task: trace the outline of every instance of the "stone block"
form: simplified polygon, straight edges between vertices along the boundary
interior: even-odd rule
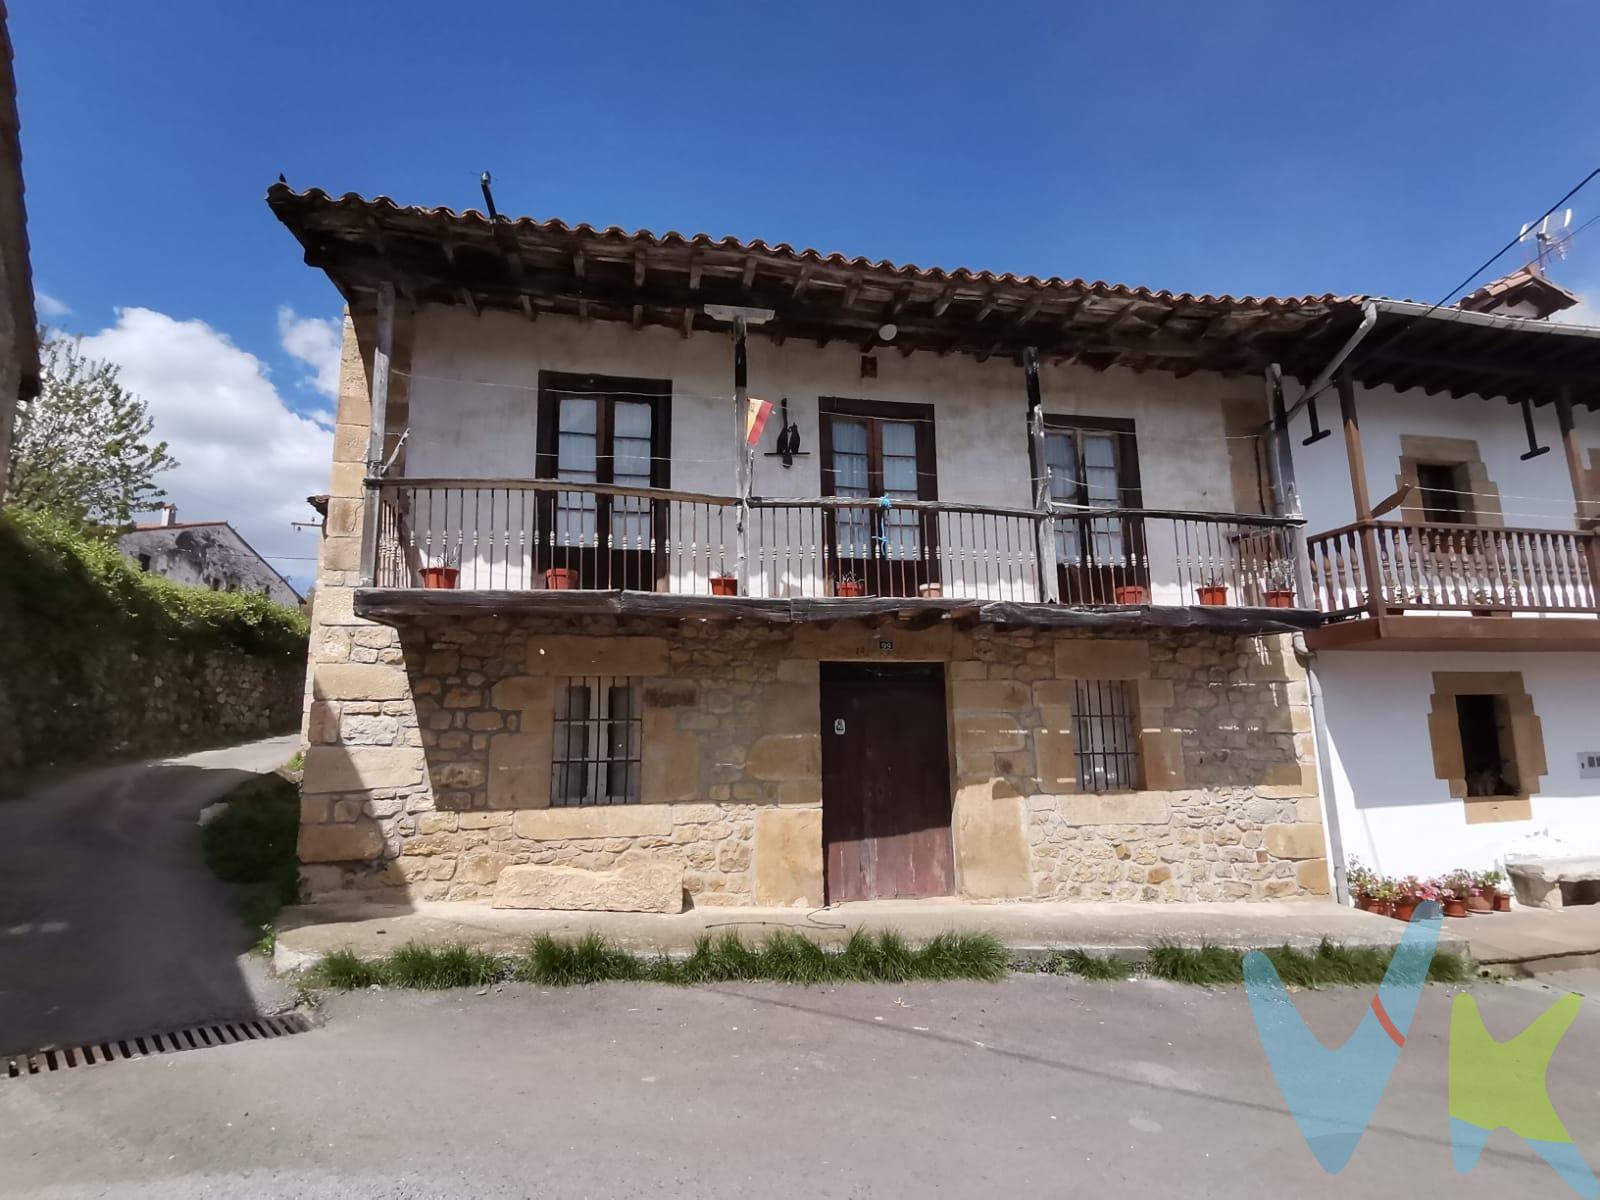
[[[493,885],[504,869],[512,864],[508,856],[492,853],[466,854],[460,858],[455,873],[456,880],[460,882],[483,885]]]
[[[954,680],[951,687],[953,706],[956,712],[1022,712],[1033,707],[1032,691],[1027,684],[1009,680]]]
[[[1063,821],[1067,825],[1143,824],[1166,825],[1170,820],[1169,794],[1158,791],[1121,793],[1083,794],[1061,797],[1057,805]]]
[[[1327,895],[1330,891],[1329,869],[1327,860],[1323,858],[1299,861],[1296,866],[1296,880],[1302,890],[1313,895]]]
[[[696,735],[678,728],[672,710],[645,710],[642,719],[642,751],[641,798],[647,805],[700,799],[700,742]]]
[[[793,654],[798,657],[835,661],[864,660],[901,661],[950,661],[954,643],[953,630],[948,624],[917,630],[901,628],[872,628],[856,622],[841,622],[825,629],[811,623],[796,626],[792,638]],[[891,643],[887,650],[882,647],[883,642]]]
[[[699,684],[694,680],[665,678],[651,681],[643,690],[643,703],[646,708],[663,709],[693,708],[699,699]]]
[[[492,737],[489,747],[487,794],[489,806],[496,809],[548,807],[551,783],[551,734],[547,725],[524,733],[503,733]]]
[[[1173,790],[1184,786],[1186,775],[1181,732],[1174,730],[1145,730],[1139,734],[1144,781],[1147,787],[1159,790]]]
[[[340,708],[336,702],[315,700],[310,703],[307,718],[307,739],[310,744],[332,744],[339,741]]]
[[[778,688],[766,688],[761,694],[758,704],[762,729],[767,733],[816,736],[820,728],[820,683],[791,684]]]
[[[491,701],[494,708],[505,711],[527,712],[541,715],[546,724],[553,718],[554,704],[554,683],[553,679],[528,676],[516,676],[502,680],[494,686],[491,692]]]
[[[1033,732],[1038,778],[1043,791],[1059,794],[1079,791],[1079,784],[1075,753],[1075,738],[1068,710],[1050,709],[1045,711],[1045,725]]]
[[[1137,684],[1137,698],[1139,718],[1145,727],[1160,727],[1163,711],[1174,707],[1174,685],[1172,679],[1138,679]]]
[[[1029,849],[1025,832],[1025,806],[1022,797],[1000,798],[980,796],[973,788],[958,791],[953,814],[954,849],[960,895],[968,899],[995,900],[1027,897],[1033,894]]]
[[[382,832],[375,822],[365,819],[353,823],[333,825],[308,825],[300,827],[297,851],[301,863],[349,862],[370,860],[380,857],[384,853],[385,842]]]
[[[602,675],[644,677],[662,676],[668,674],[668,644],[665,639],[644,637],[598,637],[574,635],[542,635],[529,638],[527,671],[534,675],[565,677]]]
[[[1267,852],[1274,858],[1296,860],[1321,859],[1325,853],[1323,827],[1319,824],[1298,823],[1269,825],[1265,831],[1265,844]]]
[[[801,734],[769,734],[758,738],[747,753],[744,771],[749,778],[766,781],[820,779],[821,767],[820,735],[814,733]]]
[[[788,780],[777,782],[777,799],[780,804],[792,806],[820,806],[822,802],[821,779],[817,778],[806,780]]]
[[[371,664],[317,664],[313,670],[312,684],[313,698],[319,700],[397,700],[410,698],[409,679],[404,669],[395,666]]]
[[[1295,798],[1303,796],[1315,796],[1319,794],[1317,765],[1313,762],[1280,762],[1267,765],[1262,773],[1262,782],[1254,788],[1258,795],[1273,798]]]
[[[1148,676],[1150,672],[1149,644],[1145,641],[1104,639],[1061,639],[1055,644],[1056,674],[1063,679],[1131,680]]]
[[[559,841],[590,838],[599,839],[623,837],[670,837],[675,820],[675,808],[663,805],[626,804],[532,809],[517,811],[511,817],[512,831],[517,837],[537,841]]]
[[[980,716],[958,715],[954,720],[958,754],[1004,753],[1020,751],[1026,747],[1027,738],[1017,719],[1011,716]]]
[[[825,903],[823,881],[822,814],[820,809],[769,809],[759,810],[756,815],[753,866],[755,904],[765,906],[815,907]]]
[[[684,871],[682,864],[665,860],[629,863],[605,870],[589,870],[577,867],[532,864],[508,866],[499,872],[492,900],[494,908],[555,910],[677,913],[682,911]]]
[[[423,781],[424,761],[422,750],[414,747],[347,746],[309,746],[306,753],[302,790],[309,794],[365,791],[377,788],[393,788],[413,786]]]
[[[781,683],[794,683],[817,684],[820,678],[820,665],[816,660],[798,659],[785,659],[778,662],[776,670],[777,680]]]

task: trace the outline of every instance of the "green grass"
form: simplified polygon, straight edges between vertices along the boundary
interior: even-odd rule
[[[1369,986],[1381,983],[1393,953],[1391,947],[1341,946],[1324,939],[1316,950],[1308,952],[1282,946],[1263,950],[1286,985],[1309,989],[1340,986]],[[1149,951],[1148,972],[1153,977],[1196,986],[1231,986],[1243,983],[1243,952],[1206,944],[1197,949],[1170,945],[1159,946]],[[1462,956],[1446,950],[1434,954],[1428,973],[1430,983],[1461,983],[1470,979],[1470,965]]]
[[[326,956],[307,977],[313,986],[349,991],[376,985],[429,990],[486,986],[507,979],[543,987],[567,987],[609,982],[653,982],[682,986],[748,981],[806,985],[956,980],[999,981],[1009,970],[1009,955],[1002,944],[987,934],[942,934],[915,948],[894,931],[853,933],[839,948],[823,947],[795,930],[779,930],[757,943],[730,932],[700,937],[687,957],[645,956],[620,948],[594,932],[574,940],[539,935],[519,955],[505,959],[458,943],[435,947],[409,942],[379,960],[364,961],[347,949]],[[1312,953],[1281,946],[1265,951],[1287,985],[1303,988],[1366,985],[1380,983],[1392,953],[1388,948],[1346,947],[1325,941]],[[1229,986],[1242,984],[1244,953],[1208,944],[1197,948],[1165,945],[1150,950],[1147,971],[1153,977],[1198,986]],[[1052,955],[1044,970],[1099,981],[1126,979],[1134,972],[1131,962],[1074,949]],[[1435,955],[1429,977],[1432,982],[1463,982],[1469,978],[1469,964],[1458,955],[1442,952]]]
[[[1106,981],[1127,979],[1132,971],[1132,964],[1127,961],[1109,956],[1098,956],[1076,949],[1053,954],[1046,964],[1045,969],[1050,974],[1068,974],[1095,981]]]
[[[521,955],[509,961],[458,944],[438,948],[409,943],[377,961],[364,961],[346,949],[326,956],[311,972],[314,985],[348,991],[377,984],[405,988],[479,987],[507,979],[551,988],[617,981],[645,981],[681,985],[759,980],[804,985],[851,982],[899,982],[961,979],[996,980],[1005,975],[1009,958],[1003,946],[989,935],[942,934],[915,948],[891,930],[873,936],[857,931],[838,949],[825,948],[794,931],[779,930],[761,942],[749,943],[733,932],[702,936],[687,957],[644,956],[619,948],[593,932],[573,941],[541,935],[530,942]]]
[[[242,918],[258,936],[258,948],[269,953],[274,939],[273,924],[281,907],[298,901],[298,868],[296,846],[300,814],[299,790],[295,783],[274,773],[243,784],[227,797],[227,808],[201,828],[201,850],[208,868],[221,880],[241,887],[237,907]]]

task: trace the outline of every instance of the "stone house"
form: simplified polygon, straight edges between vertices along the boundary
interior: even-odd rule
[[[144,572],[156,574],[184,584],[217,591],[257,593],[291,609],[301,605],[301,597],[294,587],[225,520],[179,522],[175,504],[164,504],[158,521],[138,524],[118,538],[119,551]]]
[[[1346,337],[1360,309],[1335,297],[1255,300],[895,265],[775,246],[417,208],[274,185],[267,202],[348,301],[332,474],[312,619],[300,857],[310,892],[532,907],[677,911],[686,905],[817,905],[844,900],[945,895],[969,899],[1262,900],[1329,892],[1328,858],[1302,635],[1322,622],[1307,600],[1300,516],[1279,502],[1285,453],[1261,379],[1264,363],[1312,376]]]

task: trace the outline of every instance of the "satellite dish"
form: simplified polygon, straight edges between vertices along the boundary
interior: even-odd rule
[[[892,322],[881,325],[878,331],[878,335],[881,340],[885,342],[892,342],[898,332],[898,326]]]

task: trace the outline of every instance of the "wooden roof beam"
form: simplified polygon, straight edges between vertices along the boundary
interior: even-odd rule
[[[935,300],[932,306],[932,312],[935,317],[942,317],[956,296],[956,285],[951,282]]]

